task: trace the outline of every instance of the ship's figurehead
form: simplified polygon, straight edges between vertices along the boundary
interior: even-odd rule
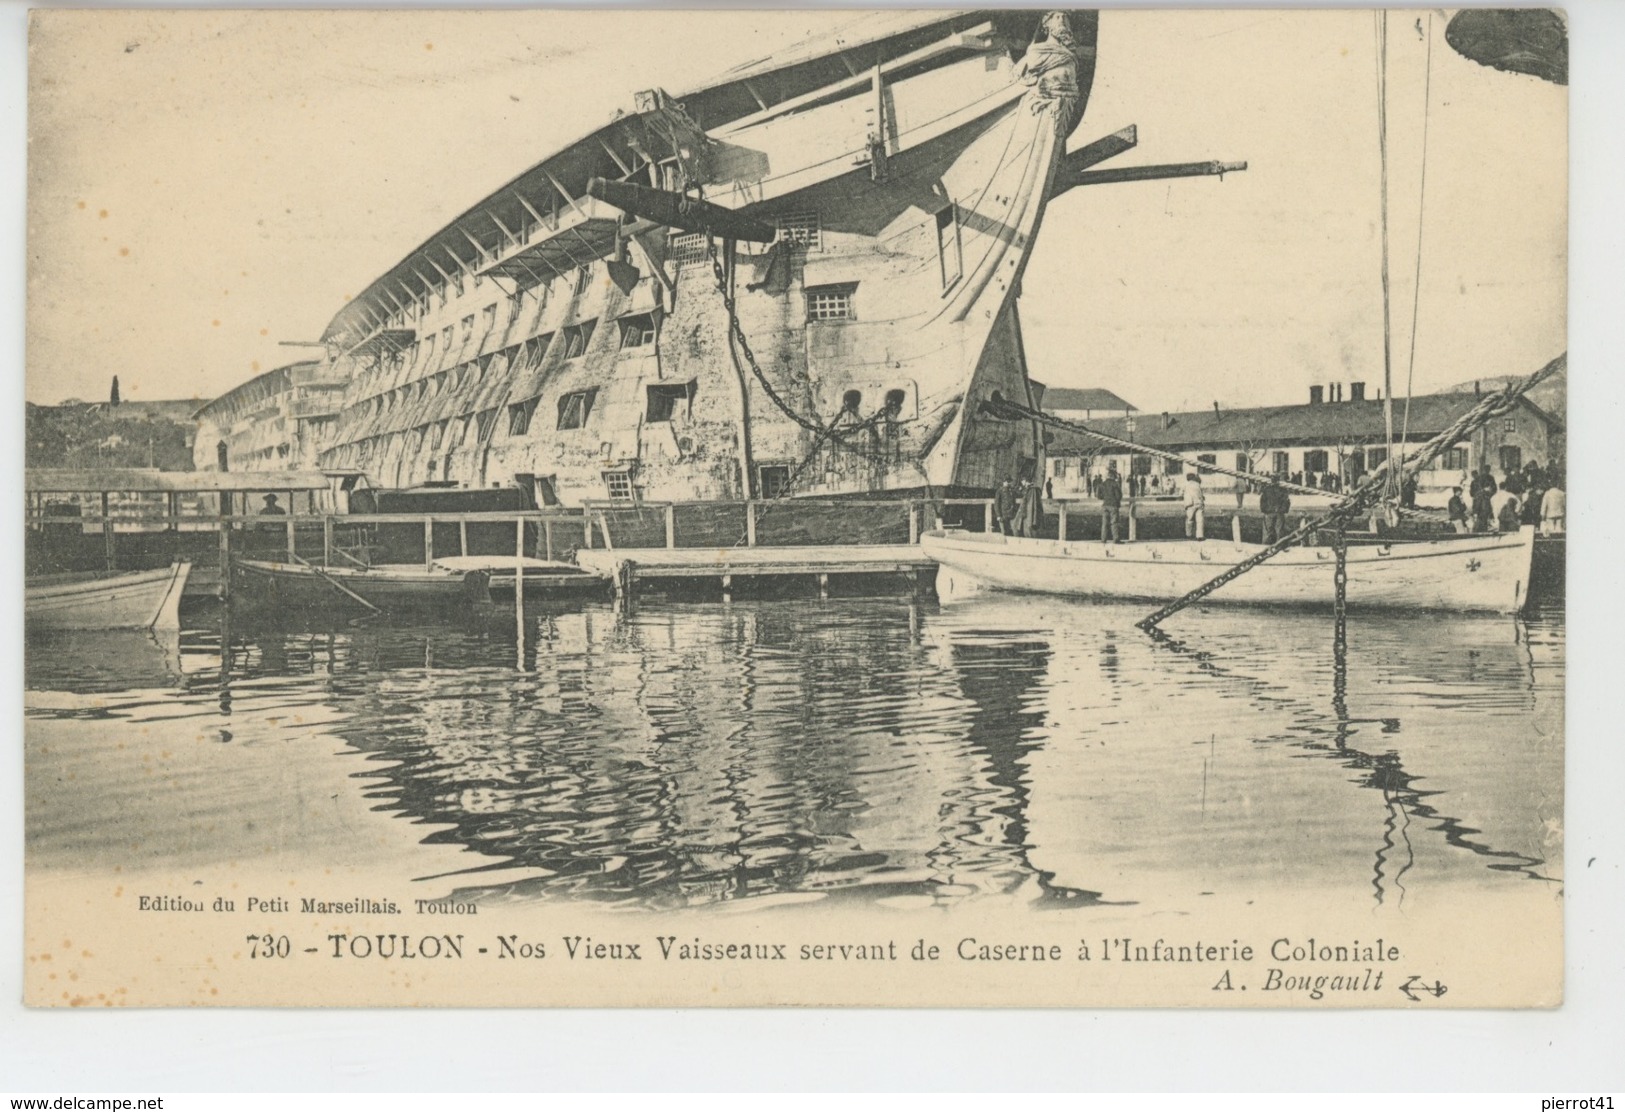
[[[1047,13],[1041,20],[1038,35],[1015,68],[1015,78],[1030,89],[1025,99],[1034,113],[1052,113],[1059,135],[1069,135],[1081,117],[1081,96],[1079,80],[1081,53],[1068,13],[1056,10]]]

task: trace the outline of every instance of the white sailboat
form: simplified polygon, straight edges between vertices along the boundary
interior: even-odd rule
[[[947,602],[987,589],[1054,594],[1085,598],[1165,601],[1181,597],[1259,552],[1261,546],[1227,541],[1148,541],[1122,545],[1076,540],[1063,541],[944,530],[926,534],[920,541],[925,553],[939,564],[937,592]],[[1528,525],[1516,533],[1442,536],[1438,540],[1352,544],[1346,550],[1348,608],[1516,613],[1527,599],[1535,530]],[[1218,588],[1205,602],[1331,608],[1335,598],[1336,552],[1332,547],[1311,545],[1288,549]]]

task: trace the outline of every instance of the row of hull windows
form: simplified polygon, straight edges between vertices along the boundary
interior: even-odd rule
[[[647,384],[645,423],[669,423],[680,417],[692,419],[696,385],[692,380],[685,383]],[[564,431],[584,428],[595,404],[598,387],[562,394],[557,403],[556,429]],[[510,436],[523,436],[529,434],[540,397],[508,405]],[[894,389],[887,392],[884,400],[885,412],[894,416],[900,412],[907,398],[904,390]],[[850,390],[843,397],[843,412],[859,415],[864,397],[860,391]],[[448,420],[429,426],[425,435],[432,437],[431,449],[439,449],[446,428],[452,423]],[[1147,457],[1138,457],[1135,462],[1149,462]]]
[[[810,323],[856,319],[854,304],[857,285],[851,283],[806,288],[806,318]],[[546,356],[556,334],[563,345],[563,360],[580,358],[591,344],[598,322],[594,319],[567,326],[560,333],[548,333],[525,343],[527,362]],[[659,322],[656,314],[646,313],[618,319],[618,351],[653,349],[658,338]],[[379,412],[389,408],[415,390],[421,399],[430,388],[438,392],[450,372],[442,371],[436,375],[397,387],[385,394],[374,395]],[[436,337],[430,335],[424,342],[424,360],[433,359]],[[473,317],[464,319],[464,341],[471,337]],[[449,326],[442,334],[447,351],[451,347],[453,331]],[[464,371],[459,371],[458,386],[464,381]],[[495,314],[492,306],[487,314]]]
[[[757,497],[766,500],[775,499],[786,495],[790,489],[794,472],[791,464],[766,464],[757,466]],[[605,492],[609,500],[619,502],[632,502],[636,500],[636,490],[630,469],[615,469],[601,472],[601,477],[605,485]]]
[[[696,384],[692,381],[681,384],[651,384],[646,387],[645,423],[670,423],[678,416],[691,417]],[[598,389],[591,389],[563,394],[558,401],[555,428],[559,430],[584,429],[593,409]],[[509,436],[523,436],[529,432],[535,411],[540,401],[540,397],[509,405]]]

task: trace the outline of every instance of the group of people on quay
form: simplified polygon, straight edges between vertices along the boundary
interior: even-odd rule
[[[1456,533],[1514,532],[1525,525],[1535,525],[1546,535],[1562,534],[1566,528],[1566,497],[1561,475],[1555,466],[1544,469],[1535,461],[1530,461],[1523,469],[1510,471],[1499,484],[1487,465],[1455,487],[1446,509],[1450,524]]]
[[[1565,532],[1566,496],[1557,467],[1544,468],[1532,460],[1523,469],[1514,469],[1498,483],[1487,465],[1455,487],[1447,506],[1448,527],[1458,533],[1514,532],[1525,525],[1535,525],[1547,536]],[[1147,495],[1146,476],[1120,476],[1116,462],[1110,462],[1105,473],[1091,479],[1090,493],[1100,504],[1100,542],[1116,544],[1123,539],[1124,500]],[[1033,536],[1038,514],[1038,487],[1032,482],[1006,479],[998,488],[994,501],[996,522],[1005,535]],[[1287,485],[1298,485],[1296,477],[1280,473],[1258,483],[1259,509],[1263,519],[1261,542],[1267,545],[1288,537],[1292,500]],[[1206,495],[1199,472],[1192,470],[1183,476],[1182,498],[1187,539],[1205,540]],[[1416,508],[1416,479],[1407,479],[1400,492],[1401,508]],[[1045,481],[1043,492],[1045,499],[1054,497],[1052,481]],[[1153,480],[1161,493],[1161,477]]]

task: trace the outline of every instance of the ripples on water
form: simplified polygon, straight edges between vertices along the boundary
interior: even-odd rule
[[[1351,621],[1346,659],[1335,659],[1329,618],[1218,609],[1174,621],[1177,640],[1154,641],[1132,628],[1143,608],[996,596],[946,608],[887,599],[642,606],[628,618],[596,605],[529,615],[524,646],[517,646],[512,611],[461,627],[354,624],[319,630],[213,624],[165,642],[140,634],[74,634],[32,640],[28,657],[28,843],[31,868],[252,860],[302,847],[311,860],[343,865],[369,855],[403,881],[424,876],[429,844],[471,849],[500,879],[477,869],[429,880],[430,892],[493,900],[578,899],[645,909],[741,899],[858,899],[907,908],[991,896],[1046,908],[1129,902],[1189,910],[1208,895],[1239,900],[1294,885],[1359,891],[1387,903],[1425,886],[1554,883],[1561,864],[1563,625],[1559,611],[1514,619],[1359,617]]]

